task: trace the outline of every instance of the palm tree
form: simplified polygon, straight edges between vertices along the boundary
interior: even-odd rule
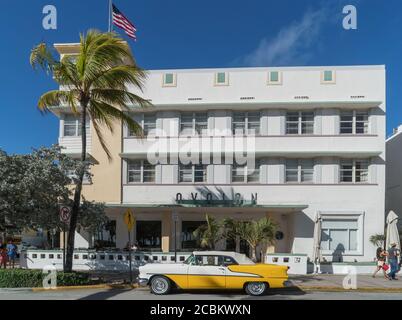
[[[193,233],[194,237],[199,239],[201,247],[211,249],[209,250],[214,250],[217,242],[222,238],[221,227],[222,227],[221,223],[217,222],[214,217],[210,216],[211,215],[206,214],[206,224],[199,226]]]
[[[244,240],[249,244],[251,251],[251,257],[253,261],[257,261],[257,248],[260,244],[264,245],[268,245],[273,243],[275,235],[277,228],[277,224],[270,219],[265,217],[257,221],[253,220],[249,221],[245,221],[241,223],[237,224],[236,231],[240,238]]]
[[[240,242],[241,238],[240,235],[240,231],[242,227],[241,224],[245,223],[242,221],[235,220],[231,218],[227,218],[223,220],[223,230],[224,230],[223,234],[225,239],[233,240],[234,241],[236,245],[236,249],[235,250],[236,252],[240,252]]]
[[[383,234],[375,234],[370,237],[369,240],[374,246],[379,247],[385,247],[386,236]]]
[[[72,259],[74,247],[74,238],[81,199],[82,184],[87,165],[86,148],[86,129],[87,117],[91,120],[100,142],[110,161],[111,156],[100,129],[105,126],[113,133],[113,122],[117,120],[122,121],[135,135],[142,135],[142,129],[136,122],[127,115],[128,104],[136,105],[143,107],[150,105],[146,100],[128,91],[128,86],[133,86],[141,90],[146,76],[145,72],[138,67],[126,43],[116,33],[104,33],[94,30],[90,30],[85,34],[81,34],[79,53],[73,56],[66,56],[59,60],[54,51],[43,42],[31,49],[30,62],[35,70],[38,66],[52,76],[59,85],[59,90],[52,90],[42,95],[38,102],[38,108],[44,113],[52,107],[61,105],[69,107],[73,113],[80,117],[81,140],[82,140],[81,164],[77,172],[77,176],[68,234],[65,271],[70,272],[72,268]]]

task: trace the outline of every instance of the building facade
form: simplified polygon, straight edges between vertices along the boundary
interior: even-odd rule
[[[269,217],[279,224],[275,244],[267,249],[271,252],[277,252],[312,255],[313,249],[314,218],[319,214],[322,219],[322,253],[327,261],[372,261],[375,254],[375,247],[368,241],[371,235],[383,232],[385,201],[385,66],[354,66],[350,67],[306,67],[158,70],[149,71],[143,92],[131,90],[149,100],[153,106],[146,109],[130,106],[130,115],[143,127],[145,138],[138,138],[120,123],[116,123],[113,135],[105,130],[104,135],[114,159],[109,161],[92,129],[92,124],[88,123],[88,155],[94,164],[91,169],[93,176],[92,182],[83,186],[85,199],[106,202],[108,214],[116,230],[114,245],[122,249],[129,240],[122,216],[127,208],[132,208],[136,218],[134,237],[142,249],[167,252],[176,249],[182,251],[197,249],[198,244],[192,232],[205,221],[205,215],[210,214],[218,220],[232,218],[241,221]],[[52,109],[60,119],[60,131],[59,142],[71,156],[78,156],[81,148],[77,119],[63,106]],[[61,55],[74,53],[78,47],[73,44],[54,45]],[[222,239],[217,248],[233,250],[239,245]],[[247,251],[246,244],[240,243],[241,250]]]

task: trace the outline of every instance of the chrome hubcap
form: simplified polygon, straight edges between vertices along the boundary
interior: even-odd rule
[[[257,295],[259,295],[263,293],[265,289],[265,284],[263,283],[250,283],[249,285],[248,283],[248,288],[251,293]]]
[[[166,292],[167,288],[168,288],[168,284],[166,280],[162,278],[157,278],[152,281],[152,287],[153,291],[158,293],[162,293]]]

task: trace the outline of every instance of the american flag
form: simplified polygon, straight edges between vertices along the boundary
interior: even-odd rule
[[[112,6],[113,10],[112,13],[113,21],[112,19],[113,24],[124,30],[127,35],[131,38],[135,40],[136,40],[136,37],[135,32],[137,31],[134,25],[120,12],[114,4]]]

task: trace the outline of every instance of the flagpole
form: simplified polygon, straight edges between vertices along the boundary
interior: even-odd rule
[[[108,28],[108,32],[112,32],[113,27],[112,26],[112,0],[109,0],[109,16],[108,14],[109,21]]]

